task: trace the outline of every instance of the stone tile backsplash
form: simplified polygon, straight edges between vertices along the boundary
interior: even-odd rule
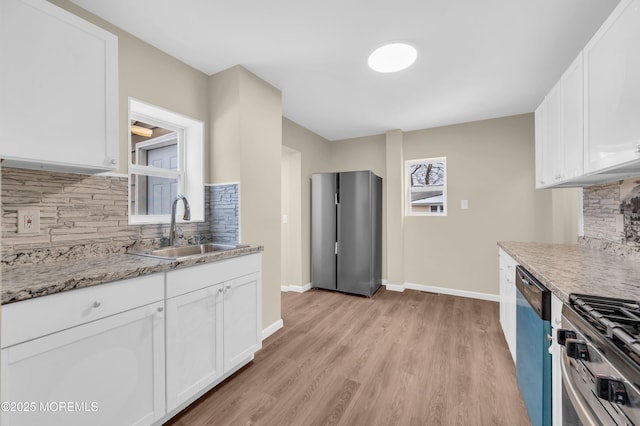
[[[637,177],[607,184],[585,187],[583,193],[584,237],[579,240],[582,244],[617,254],[634,257],[640,257],[640,177]]]
[[[61,260],[110,255],[166,245],[169,225],[128,225],[128,181],[126,177],[58,173],[12,168],[1,168],[2,229],[2,265],[46,263]],[[192,243],[215,241],[233,243],[238,242],[239,228],[238,184],[207,186],[205,192],[205,222],[180,225],[185,235],[185,239]],[[32,207],[39,210],[41,227],[39,234],[17,234],[17,209]]]

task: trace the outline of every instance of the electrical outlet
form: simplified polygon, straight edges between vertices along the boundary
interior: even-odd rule
[[[32,233],[36,234],[40,232],[40,211],[36,209],[18,209],[18,234],[27,234]]]

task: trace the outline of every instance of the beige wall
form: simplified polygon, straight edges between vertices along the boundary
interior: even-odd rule
[[[387,283],[393,285],[400,285],[404,283],[404,212],[403,191],[396,188],[403,188],[404,176],[404,163],[403,132],[397,129],[387,132],[385,141],[386,157],[386,180],[382,183],[386,196],[384,207],[384,222],[385,229],[383,243],[383,267],[383,276],[387,278]]]
[[[311,282],[310,269],[311,254],[310,250],[311,214],[311,174],[332,171],[331,162],[331,143],[327,140],[288,119],[282,118],[283,145],[301,153],[301,185],[300,189],[301,221],[301,281],[297,283],[293,282],[287,285],[305,285]]]
[[[342,171],[347,171],[370,170],[379,176],[385,179],[386,170],[385,137],[384,135],[371,136],[335,141],[331,143],[331,171],[337,172]]]
[[[241,176],[241,156],[239,139],[241,118],[240,105],[240,74],[237,68],[230,68],[209,77],[209,136],[210,142],[208,163],[212,166],[208,168],[209,183],[219,183],[240,182]]]
[[[301,218],[301,186],[302,182],[301,165],[301,152],[282,145],[282,180],[281,192],[282,196],[281,223],[282,245],[282,285],[287,286],[303,286],[302,277],[302,245]]]
[[[329,142],[288,120],[283,120],[283,144],[300,152],[302,167],[302,285],[310,281],[310,176],[312,172],[362,170],[371,170],[385,179],[384,190],[383,276],[391,284],[411,283],[488,294],[498,294],[497,255],[496,241],[504,240],[575,242],[577,237],[571,231],[577,228],[577,203],[572,203],[576,190],[536,190],[534,183],[534,129],[533,113],[516,116],[411,132],[391,131],[386,134]],[[447,217],[404,217],[401,204],[404,197],[402,179],[404,160],[447,156],[449,213]],[[459,209],[462,198],[468,200],[470,208],[466,210]],[[390,262],[397,266],[390,270]]]
[[[447,157],[447,189],[448,213],[447,217],[406,217],[404,230],[405,282],[481,293],[498,294],[497,241],[506,240],[533,241],[551,241],[551,192],[534,189],[534,118],[532,113],[516,116],[404,133],[404,160],[437,157]],[[469,200],[469,210],[460,209],[462,199]]]
[[[206,123],[208,118],[208,77],[204,74],[99,18],[67,0],[48,0],[52,3],[118,36],[119,86],[119,149],[120,155],[119,172],[126,173],[128,158],[128,98],[132,97],[191,117]]]
[[[263,244],[263,327],[267,327],[280,320],[281,253],[281,230],[280,225],[281,197],[282,108],[280,91],[240,66],[236,66],[210,77],[210,92],[211,154],[209,159],[211,183],[240,182],[240,229],[242,243]]]
[[[582,188],[564,188],[560,189],[550,189],[552,198],[552,234],[551,238],[553,243],[574,243],[578,241],[578,221],[582,211],[581,196]]]

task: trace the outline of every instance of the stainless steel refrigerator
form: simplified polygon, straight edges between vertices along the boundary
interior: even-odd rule
[[[382,242],[382,179],[369,171],[312,174],[312,178],[311,261],[312,287],[362,295],[370,297],[377,291],[381,284]]]

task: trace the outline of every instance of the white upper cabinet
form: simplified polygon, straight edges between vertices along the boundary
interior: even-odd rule
[[[584,172],[583,165],[583,129],[584,125],[583,110],[583,57],[581,52],[563,75],[561,79],[561,118],[562,160],[562,169],[560,173],[560,180],[566,180],[581,176]]]
[[[585,170],[591,172],[640,160],[640,0],[623,0],[584,49],[585,71]]]
[[[640,174],[640,77],[640,0],[622,0],[584,49],[567,70],[536,111],[536,187],[581,186],[622,179]]]
[[[562,169],[562,161],[561,118],[560,113],[561,109],[560,88],[560,82],[549,92],[544,101],[536,111],[536,150],[537,156],[544,160],[537,163],[536,174],[536,187],[542,187],[548,186],[558,180]]]
[[[583,169],[583,140],[582,135],[583,119],[582,106],[583,98],[582,55],[579,55],[546,97],[535,113],[536,129],[536,187],[541,188],[556,185],[569,179],[582,175]]]
[[[0,5],[0,102],[0,156],[6,160],[2,165],[88,173],[115,169],[118,164],[118,90],[117,37],[110,33],[44,0],[1,0]]]

